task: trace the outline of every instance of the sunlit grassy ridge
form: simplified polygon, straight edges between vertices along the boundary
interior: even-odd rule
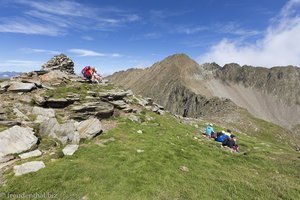
[[[146,118],[153,117],[153,120],[141,123],[135,123],[123,118],[117,118],[118,126],[114,129],[99,136],[95,140],[82,143],[78,151],[72,156],[63,158],[53,162],[48,159],[46,163],[46,168],[34,173],[15,178],[11,172],[6,175],[8,179],[7,185],[1,188],[0,192],[11,193],[39,193],[48,192],[57,193],[59,199],[79,199],[85,196],[89,199],[300,199],[300,169],[299,155],[286,145],[279,146],[267,140],[259,140],[254,137],[237,133],[238,139],[242,153],[234,154],[221,148],[219,144],[200,135],[204,124],[199,124],[200,128],[196,129],[193,125],[188,125],[169,115],[165,116],[160,116],[147,112],[143,112],[141,117]],[[94,141],[115,137],[115,141],[107,143],[105,147],[96,145]],[[180,170],[180,166],[185,166],[189,169],[188,173]],[[142,129],[143,134],[136,133]],[[137,150],[145,150],[139,154]]]

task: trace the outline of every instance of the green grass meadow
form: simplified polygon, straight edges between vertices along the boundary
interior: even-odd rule
[[[296,199],[300,199],[300,155],[290,147],[274,144],[268,141],[259,140],[255,137],[237,133],[241,153],[233,153],[220,147],[218,143],[204,137],[200,134],[205,124],[199,124],[200,128],[196,129],[193,125],[188,125],[169,115],[161,116],[144,112],[141,114],[155,118],[151,121],[146,121],[142,123],[136,123],[124,118],[116,118],[118,126],[112,130],[102,134],[93,140],[83,142],[77,152],[72,156],[67,156],[53,162],[45,158],[39,158],[44,161],[47,167],[37,172],[24,175],[20,177],[14,177],[12,171],[6,173],[7,182],[5,186],[1,187],[0,192],[14,194],[52,193],[57,195],[57,199],[96,199],[134,199],[138,200],[147,199],[235,199]],[[115,137],[115,141],[108,142],[103,146],[96,145],[94,141]],[[180,166],[185,166],[189,169],[188,173],[180,170]],[[136,133],[142,129],[143,134]],[[145,151],[138,154],[137,150]],[[217,130],[222,128],[216,126]]]

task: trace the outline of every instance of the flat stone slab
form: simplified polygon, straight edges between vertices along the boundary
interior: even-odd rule
[[[76,119],[81,119],[81,120],[89,118],[89,116],[95,116],[98,118],[103,119],[108,118],[112,116],[114,112],[114,107],[112,104],[100,101],[96,102],[90,102],[82,104],[77,106],[73,106],[71,109],[74,113],[73,118]]]
[[[21,176],[21,175],[33,172],[35,172],[43,168],[45,168],[45,164],[41,161],[31,161],[33,162],[28,162],[21,165],[18,165],[14,166],[13,171],[14,169],[15,176]]]
[[[119,109],[123,109],[127,108],[127,104],[122,100],[118,100],[114,101],[110,101],[111,104],[115,106],[115,107]]]
[[[21,153],[21,152],[29,150],[31,147],[37,143],[38,139],[34,134],[34,133],[31,128],[26,128],[18,126],[14,126],[10,128],[1,132],[0,133],[0,157],[3,157],[10,154]]]
[[[8,87],[8,91],[23,92],[29,92],[37,87],[36,86],[34,83],[28,83],[16,82],[18,83],[14,83],[10,84],[9,89]]]
[[[42,154],[43,153],[39,150],[35,150],[33,151],[21,154],[18,156],[22,159],[25,159],[33,157],[41,156]]]
[[[79,146],[74,144],[70,145],[67,145],[63,150],[64,155],[72,155],[77,151]]]

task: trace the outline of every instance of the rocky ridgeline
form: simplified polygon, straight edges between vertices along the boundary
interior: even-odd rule
[[[125,115],[129,120],[140,123],[142,119],[139,119],[138,114],[142,109],[147,109],[161,115],[165,112],[163,107],[153,102],[152,98],[144,98],[140,96],[136,96],[130,91],[125,91],[114,87],[106,83],[98,84],[89,84],[82,78],[70,72],[74,71],[73,67],[64,69],[62,64],[60,68],[49,68],[43,70],[26,73],[6,81],[0,83],[0,164],[0,176],[2,171],[13,166],[14,172],[16,176],[36,171],[45,167],[45,164],[41,161],[43,157],[49,156],[54,160],[64,155],[68,156],[73,154],[78,148],[82,139],[92,139],[106,130],[103,120],[107,120],[114,115]],[[27,162],[20,165],[15,165],[16,161],[29,159],[28,158],[36,157],[37,161]],[[50,147],[45,148],[45,141],[50,139]],[[106,141],[97,141],[102,146]],[[62,152],[59,152],[60,146],[64,147]],[[113,137],[108,141],[114,141]],[[55,57],[57,60],[61,55]]]
[[[74,62],[69,58],[65,55],[64,54],[60,54],[60,55],[55,56],[46,63],[47,64],[42,65],[42,68],[47,71],[52,70],[58,70],[64,72],[66,72],[70,74],[75,74],[74,69]]]

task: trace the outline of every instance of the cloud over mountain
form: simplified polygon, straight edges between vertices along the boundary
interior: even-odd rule
[[[248,64],[258,66],[267,66],[269,67],[281,65],[300,65],[300,46],[298,45],[300,42],[300,17],[299,13],[300,7],[300,0],[290,0],[281,10],[279,14],[271,20],[269,25],[262,38],[253,43],[246,42],[243,40],[232,40],[224,38],[216,44],[211,47],[209,51],[201,55],[198,60],[200,62],[215,62],[222,65],[227,63],[236,62],[243,65]]]

